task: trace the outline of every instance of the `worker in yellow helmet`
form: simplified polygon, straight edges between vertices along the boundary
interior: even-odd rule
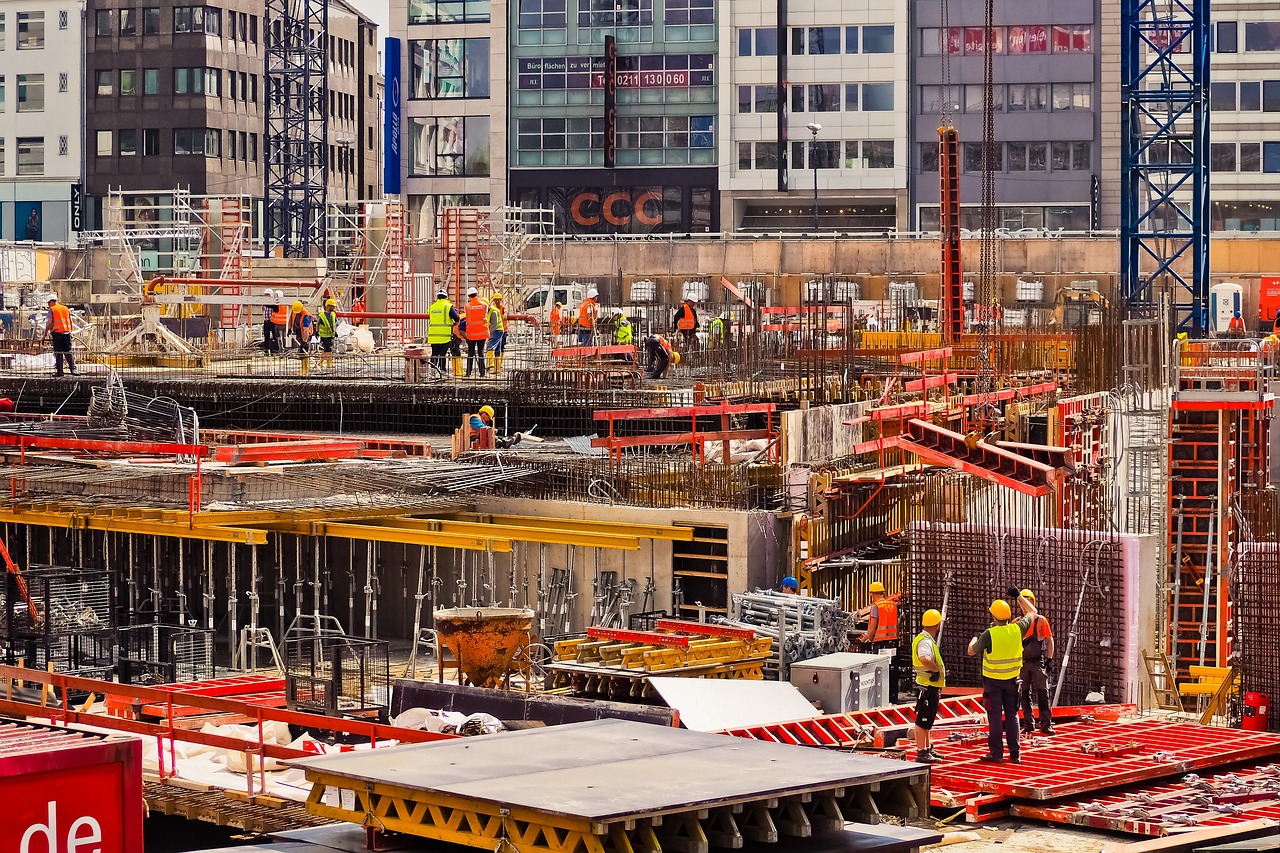
[[[510,448],[521,441],[523,437],[519,432],[509,437],[497,436],[494,426],[495,409],[488,405],[480,407],[478,412],[469,417],[469,425],[471,432],[470,448],[477,449]]]
[[[505,354],[505,347],[507,339],[507,320],[503,293],[496,292],[492,295],[487,318],[489,333],[489,338],[487,344],[487,358],[489,370],[496,375],[501,371]]]
[[[320,363],[321,367],[333,368],[333,362],[338,321],[336,310],[337,302],[334,298],[327,298],[316,319],[316,327],[321,350]]]
[[[969,656],[981,656],[982,666],[983,700],[988,722],[988,753],[978,760],[988,763],[1001,763],[1004,758],[1004,744],[1008,746],[1010,762],[1020,764],[1018,708],[1018,678],[1022,664],[1022,635],[1030,625],[1030,617],[1037,613],[1035,606],[1015,589],[1011,589],[1011,595],[1015,595],[1025,616],[1016,622],[1012,622],[1012,609],[1005,599],[995,599],[988,609],[995,623],[968,643]]]
[[[288,334],[293,338],[297,348],[304,353],[308,350],[314,327],[314,319],[300,300],[296,300],[292,303],[288,323]]]
[[[900,679],[898,656],[899,645],[898,628],[898,607],[896,599],[888,598],[883,582],[873,581],[868,588],[871,605],[858,611],[857,617],[867,619],[867,629],[859,638],[864,645],[864,651],[873,654],[882,654],[890,657],[889,675],[890,679],[890,702],[897,702]]]
[[[917,750],[916,761],[931,764],[944,760],[931,746],[931,730],[935,722],[939,706],[941,691],[945,686],[945,667],[937,640],[943,621],[941,613],[935,609],[929,609],[923,614],[921,622],[922,630],[913,640],[911,648],[912,664],[919,693],[916,704],[913,734]]]

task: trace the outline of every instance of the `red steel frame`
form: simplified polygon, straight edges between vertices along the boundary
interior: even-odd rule
[[[646,409],[604,410],[594,412],[594,419],[608,422],[608,433],[606,437],[592,439],[591,446],[607,448],[613,458],[620,460],[623,448],[656,445],[692,445],[694,458],[705,462],[705,445],[710,442],[722,442],[725,461],[729,459],[729,441],[736,440],[772,439],[777,437],[775,418],[776,405],[772,403],[746,404],[721,403],[708,405]],[[691,432],[628,436],[624,437],[615,435],[615,426],[620,420],[669,419],[691,419]],[[732,430],[729,418],[736,414],[767,414],[766,428],[762,430]],[[698,418],[720,418],[719,431],[698,431]],[[777,459],[776,444],[770,453],[770,457]]]
[[[963,274],[960,232],[960,187],[957,130],[952,126],[939,127],[939,152],[941,252],[942,336],[947,343],[957,343],[964,331]]]

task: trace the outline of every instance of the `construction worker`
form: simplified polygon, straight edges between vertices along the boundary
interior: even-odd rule
[[[1032,712],[1032,700],[1034,696],[1039,713],[1039,729],[1042,734],[1050,735],[1055,733],[1052,725],[1046,661],[1052,661],[1055,651],[1055,642],[1050,624],[1046,617],[1037,612],[1029,617],[1030,622],[1022,635],[1023,654],[1019,682],[1019,695],[1022,712],[1021,731],[1030,733],[1037,727]],[[1036,600],[1034,593],[1028,589],[1022,589],[1018,599],[1020,603],[1025,600],[1034,606]]]
[[[507,336],[507,324],[503,293],[495,292],[492,297],[492,301],[487,316],[489,335],[487,346],[487,356],[490,370],[496,375],[501,372],[505,351],[505,347]]]
[[[305,352],[308,348],[314,329],[314,319],[300,300],[295,300],[292,304],[288,324],[289,333],[294,339],[298,348]]]
[[[598,292],[596,288],[590,288],[587,292],[586,298],[579,307],[576,314],[577,320],[577,340],[578,346],[587,346],[591,343],[598,312],[597,296]]]
[[[1267,375],[1274,375],[1280,353],[1280,334],[1274,331],[1262,340],[1259,349],[1259,361]]]
[[[728,311],[724,311],[710,323],[708,330],[708,346],[718,348],[728,347],[730,343],[731,329],[731,316]]]
[[[1235,311],[1228,325],[1228,337],[1234,337],[1241,338],[1245,336],[1245,327],[1240,311]]]
[[[680,354],[674,352],[669,341],[663,335],[650,335],[644,339],[646,358],[645,379],[664,379],[671,364],[679,364]]]
[[[898,606],[896,601],[886,597],[884,584],[875,580],[868,588],[871,604],[858,612],[859,617],[865,615],[868,619],[867,629],[860,638],[869,653],[881,654],[892,650],[893,657],[890,662],[890,700],[897,702],[899,682],[899,669],[896,659],[898,651]]]
[[[633,330],[631,325],[622,308],[615,308],[613,311],[613,335],[615,344],[620,345],[629,345],[633,343]]]
[[[70,311],[66,306],[59,303],[56,295],[50,295],[47,302],[48,310],[44,337],[51,337],[55,364],[55,377],[64,376],[64,357],[67,369],[71,375],[77,375],[72,350],[72,333],[73,329]]]
[[[427,340],[430,347],[430,363],[432,368],[443,374],[446,373],[446,360],[454,346],[453,332],[460,318],[459,313],[449,298],[446,290],[442,288],[436,292],[435,299],[428,311],[429,319]]]
[[[495,412],[491,406],[485,405],[475,414],[470,416],[469,425],[472,431],[471,444],[471,449],[480,449],[490,446],[504,449],[509,448],[520,442],[523,437],[521,433],[516,433],[510,437],[496,436],[493,424]]]
[[[549,316],[549,323],[551,339],[551,344],[554,348],[559,344],[563,321],[562,312],[563,307],[561,302],[557,301],[551,310]]]
[[[674,319],[673,324],[682,336],[684,347],[691,350],[697,348],[697,339],[696,335],[699,324],[698,318],[692,297],[686,297],[681,306],[677,309]]]
[[[273,304],[263,304],[263,340],[262,344],[264,352],[270,353],[275,351],[275,339],[273,317],[275,308]],[[265,289],[262,295],[269,299],[274,299],[274,291],[270,289]]]
[[[288,322],[289,311],[284,301],[283,291],[277,289],[274,294],[276,303],[270,315],[269,323],[272,343],[268,351],[278,354],[284,351],[285,332]]]
[[[916,746],[916,761],[923,763],[936,763],[944,759],[931,746],[931,730],[936,719],[942,690],[945,686],[945,667],[937,640],[943,620],[940,612],[934,608],[925,611],[921,620],[922,630],[913,640],[911,648],[912,664],[916,682],[919,692],[915,708],[915,719],[913,734]]]
[[[792,576],[787,576],[782,579],[779,588],[780,592],[787,594],[798,594],[799,590],[798,580]]]
[[[1278,307],[1273,318],[1272,323],[1273,332],[1280,333],[1280,307]]]
[[[333,368],[333,363],[338,321],[336,312],[337,302],[334,298],[327,298],[322,309],[316,317],[316,327],[321,350],[320,363],[321,367]]]
[[[466,377],[472,376],[477,364],[480,377],[486,376],[486,368],[484,352],[489,336],[487,316],[489,311],[489,306],[479,298],[477,289],[473,287],[468,289],[468,301],[464,313],[465,327],[464,332],[467,343],[467,356]]]
[[[1022,636],[1029,624],[1029,618],[1012,622],[1012,610],[1005,599],[995,599],[988,609],[995,624],[970,640],[967,651],[970,656],[981,655],[982,665],[983,700],[988,720],[988,753],[978,760],[988,763],[1001,763],[1004,756],[1004,743],[1008,746],[1010,761],[1015,764],[1020,763],[1017,678],[1022,665]],[[1034,606],[1019,595],[1024,612],[1035,612]]]

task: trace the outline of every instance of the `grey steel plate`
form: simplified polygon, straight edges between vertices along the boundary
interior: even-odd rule
[[[926,767],[901,761],[749,740],[619,720],[600,720],[583,723],[296,760],[286,763],[308,770],[322,770],[359,783],[378,783],[601,822],[688,811],[692,808],[739,802],[924,775]]]

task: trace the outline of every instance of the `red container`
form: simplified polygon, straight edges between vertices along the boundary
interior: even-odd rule
[[[141,742],[136,739],[0,718],[0,802],[5,816],[0,821],[0,851],[19,853],[140,853],[143,849],[144,804],[141,770]]]
[[[1251,731],[1267,731],[1269,695],[1256,692],[1245,692],[1244,697],[1241,729]]]

